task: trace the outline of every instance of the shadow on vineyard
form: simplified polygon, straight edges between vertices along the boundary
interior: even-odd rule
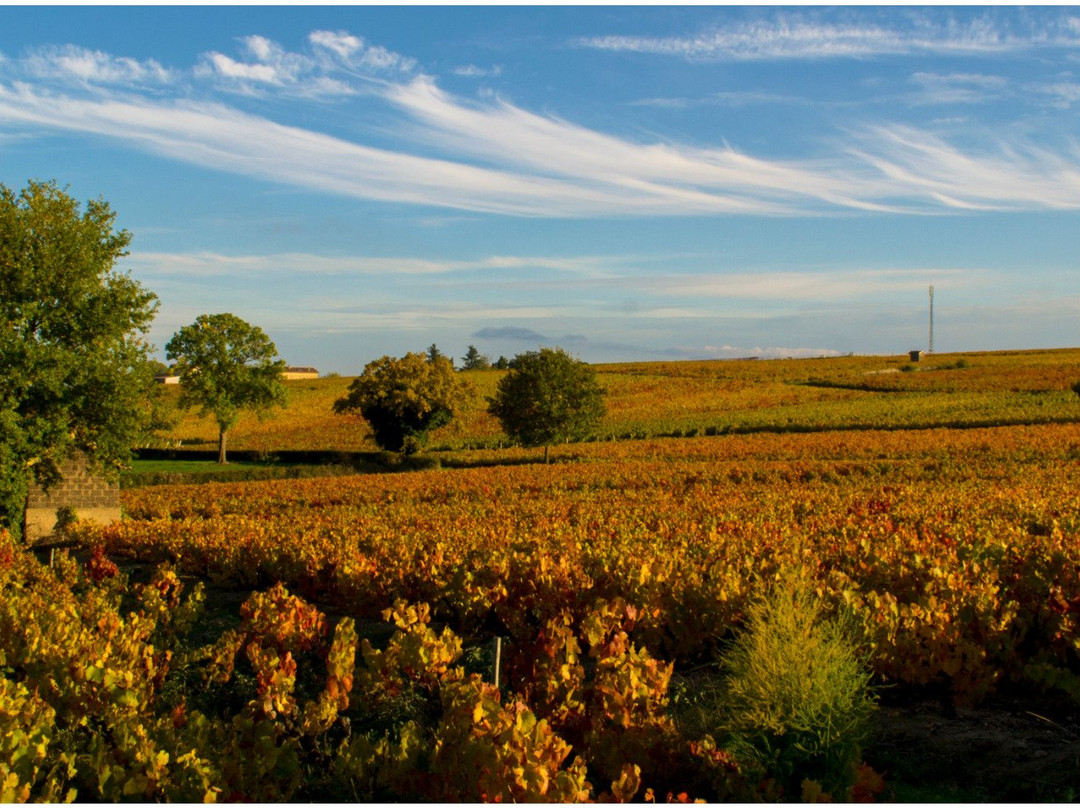
[[[884,775],[897,802],[1075,802],[1080,796],[1080,714],[1075,703],[1065,699],[1022,693],[991,699],[978,707],[949,710],[936,700],[924,701],[916,696],[886,701],[878,707],[874,731],[865,750],[866,760]]]

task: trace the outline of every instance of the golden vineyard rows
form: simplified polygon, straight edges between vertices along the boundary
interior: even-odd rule
[[[268,483],[154,488],[124,494],[129,518],[100,532],[108,552],[146,560],[174,560],[181,570],[251,587],[282,581],[293,591],[352,615],[374,616],[397,599],[430,605],[436,620],[465,635],[487,630],[527,644],[539,625],[567,610],[578,618],[598,599],[621,598],[639,610],[633,639],[669,661],[702,659],[738,625],[751,589],[789,567],[812,570],[827,606],[856,614],[876,672],[887,681],[947,686],[957,698],[978,698],[1004,679],[1040,678],[1073,688],[1079,649],[1075,622],[1080,604],[1080,494],[1077,486],[1076,427],[1050,426],[1009,429],[707,438],[574,447],[577,462]]]
[[[608,435],[716,432],[716,436],[593,442],[559,447],[554,465],[537,464],[537,451],[494,448],[480,414],[456,426],[455,459],[470,468],[270,482],[157,487],[123,492],[125,520],[103,528],[80,522],[70,534],[93,553],[79,562],[61,552],[49,566],[0,538],[0,800],[455,800],[824,799],[823,780],[753,769],[673,717],[671,683],[709,666],[743,626],[751,603],[774,581],[801,577],[825,611],[847,619],[879,685],[971,703],[1014,685],[1080,697],[1080,437],[1071,385],[1080,375],[1080,352],[1041,352],[1017,356],[981,355],[908,372],[863,358],[772,363],[693,363],[609,367]],[[248,434],[249,445],[270,448],[367,448],[354,423],[315,418],[342,379],[313,382],[307,402]],[[830,785],[836,799],[868,799],[883,787],[873,770]],[[904,424],[995,423],[995,419],[1033,425],[898,431]],[[232,600],[231,619],[202,611],[216,600]],[[795,427],[840,427],[848,419],[862,430],[801,433]],[[492,639],[502,638],[499,686],[494,685]],[[115,561],[151,563],[127,575]],[[735,434],[757,423],[773,431]]]
[[[1003,353],[936,355],[914,365],[904,357],[848,357],[802,360],[646,363],[597,366],[599,382],[607,389],[607,414],[594,437],[600,440],[675,435],[725,434],[730,432],[967,426],[1074,421],[1080,418],[1070,386],[1080,379],[1080,350],[1061,350]],[[288,382],[289,404],[266,419],[242,418],[229,436],[230,448],[262,451],[301,450],[369,451],[375,448],[370,430],[361,418],[333,415],[332,403],[347,391],[348,377]],[[480,371],[461,374],[478,392],[476,406],[451,424],[432,433],[431,448],[445,450],[498,446],[504,443],[497,422],[485,412],[483,400],[493,393],[502,371]],[[191,449],[216,443],[216,425],[209,419],[177,413],[177,424],[167,435],[167,443]],[[175,398],[175,388],[165,394]]]

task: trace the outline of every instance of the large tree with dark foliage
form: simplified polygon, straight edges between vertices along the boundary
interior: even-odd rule
[[[18,193],[0,183],[0,526],[19,536],[31,479],[46,488],[59,480],[59,465],[71,452],[82,451],[96,470],[109,476],[129,461],[131,448],[148,434],[153,377],[145,335],[156,312],[157,297],[114,266],[126,252],[132,236],[125,230],[115,230],[115,214],[104,200],[91,200],[83,207],[55,182],[30,182]]]
[[[553,444],[586,437],[604,415],[604,390],[597,381],[594,369],[559,348],[543,348],[519,355],[509,362],[509,372],[498,383],[495,394],[489,401],[489,412],[498,419],[507,434],[526,446],[544,446],[544,456],[547,463],[549,447]]]

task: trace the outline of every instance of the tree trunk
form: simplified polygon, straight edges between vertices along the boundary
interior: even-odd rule
[[[219,429],[219,450],[217,463],[222,465],[227,464],[226,455],[226,438],[227,430],[223,429]]]
[[[545,443],[544,450],[544,461],[545,465],[549,463],[549,446]]]

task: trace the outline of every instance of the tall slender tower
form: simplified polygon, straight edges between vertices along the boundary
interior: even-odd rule
[[[933,353],[934,349],[934,332],[933,315],[934,293],[934,286],[930,284],[929,289],[929,332],[928,353]]]

